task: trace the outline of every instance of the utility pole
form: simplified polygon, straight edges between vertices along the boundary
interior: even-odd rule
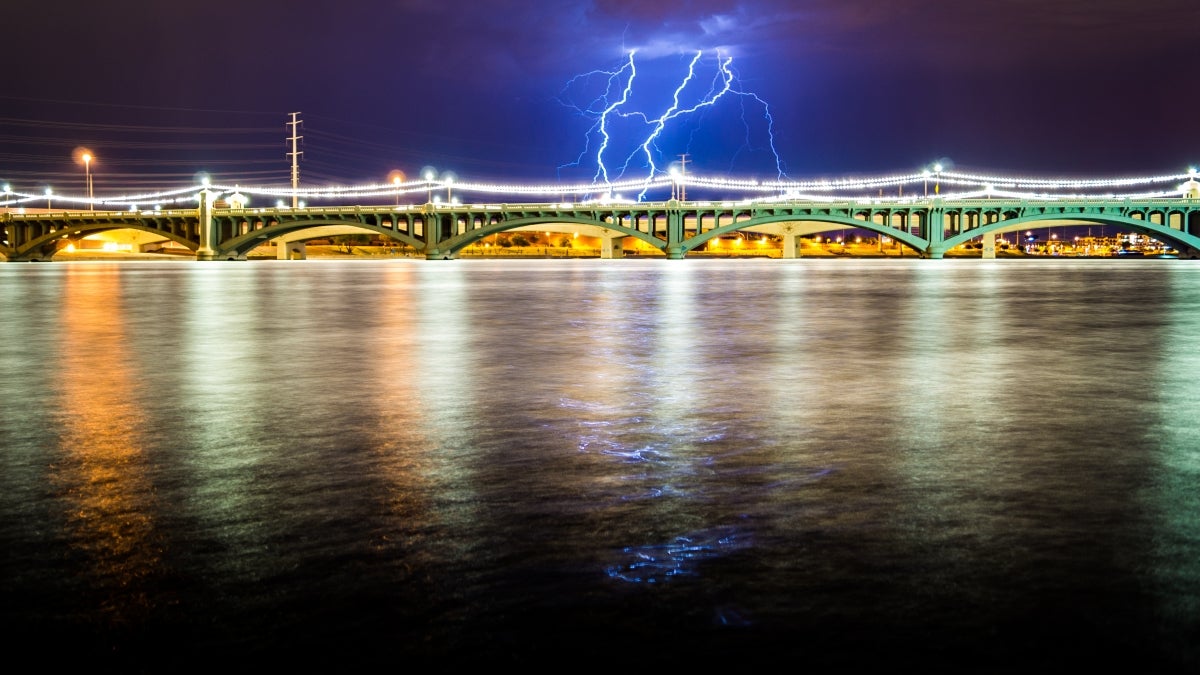
[[[298,160],[302,152],[298,150],[298,141],[303,137],[297,135],[297,133],[300,122],[298,118],[300,112],[294,112],[289,114],[291,115],[291,121],[286,124],[291,128],[291,135],[289,139],[291,142],[291,152],[287,153],[292,162],[291,175],[292,191],[292,208],[297,208],[298,204],[298,197],[297,193],[298,189],[299,177]]]
[[[686,184],[684,181],[686,174],[686,166],[689,155],[685,153],[680,155],[680,192],[679,197],[680,201],[686,201]]]

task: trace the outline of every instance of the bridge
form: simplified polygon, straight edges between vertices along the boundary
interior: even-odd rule
[[[65,243],[108,230],[131,229],[152,233],[191,249],[198,260],[245,260],[248,253],[266,242],[300,242],[330,229],[368,233],[412,247],[427,260],[453,259],[466,247],[496,233],[525,229],[575,232],[601,238],[601,258],[622,257],[624,241],[631,237],[661,251],[667,259],[682,259],[718,236],[742,231],[776,235],[783,239],[783,258],[799,257],[798,237],[831,230],[862,229],[889,237],[924,258],[939,259],[954,247],[977,239],[983,242],[983,257],[995,257],[995,235],[1028,228],[1078,224],[1110,226],[1143,234],[1179,250],[1180,258],[1200,259],[1200,198],[1193,192],[1177,196],[1146,198],[1015,199],[1011,198],[949,199],[937,196],[905,199],[861,199],[821,202],[780,198],[735,201],[689,201],[673,198],[665,201],[609,204],[562,203],[418,204],[249,208],[221,204],[215,192],[202,191],[195,208],[113,211],[71,210],[0,214],[3,236],[0,253],[7,261],[50,261]],[[302,257],[302,247],[295,246],[291,257]]]

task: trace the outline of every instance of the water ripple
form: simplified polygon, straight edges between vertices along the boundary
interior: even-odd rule
[[[626,547],[621,551],[623,560],[606,568],[605,572],[609,577],[630,583],[649,584],[662,583],[674,578],[688,576],[697,576],[700,563],[749,547],[752,540],[747,532],[734,526],[722,526],[678,536],[668,542],[634,547]]]

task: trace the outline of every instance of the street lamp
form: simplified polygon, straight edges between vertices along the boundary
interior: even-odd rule
[[[394,170],[389,175],[390,179],[396,190],[395,202],[396,206],[399,206],[400,200],[400,187],[406,178],[406,174],[402,171],[398,170]]]
[[[422,179],[428,183],[427,188],[427,203],[432,203],[433,199],[432,194],[432,183],[436,178],[436,170],[431,166],[427,166],[422,169]]]
[[[448,205],[453,203],[451,192],[451,186],[454,182],[456,177],[452,172],[445,172],[442,176],[442,181],[445,183],[447,191],[447,198],[446,198]]]
[[[45,193],[47,200],[47,210],[51,210],[51,204],[52,190],[49,186],[45,189]]]
[[[81,158],[84,163],[85,169],[85,181],[88,197],[90,210],[94,210],[92,182],[90,171],[90,163],[93,158],[92,154],[86,150],[82,153]]]
[[[940,193],[940,174],[944,168],[940,162],[934,164],[932,168],[932,172],[928,169],[923,169],[922,171],[924,196],[928,197],[928,181],[932,174],[935,180],[935,194]]]

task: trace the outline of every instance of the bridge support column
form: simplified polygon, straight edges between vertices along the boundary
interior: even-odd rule
[[[440,243],[444,227],[451,216],[444,216],[436,212],[436,208],[431,204],[425,204],[425,247],[424,252],[426,260],[448,260],[453,258],[450,252],[442,250]]]
[[[782,258],[787,259],[800,258],[800,248],[798,244],[799,236],[786,231],[783,237],[783,241]]]
[[[294,241],[290,242],[280,241],[277,245],[277,259],[282,260],[307,260],[305,241]]]
[[[197,260],[214,260],[213,240],[215,231],[212,214],[215,195],[209,190],[205,189],[201,193],[198,215],[198,230],[199,246],[196,252]]]
[[[686,255],[682,245],[684,237],[684,222],[685,218],[683,213],[678,207],[677,203],[674,203],[667,214],[667,244],[665,250],[667,259],[683,259]]]
[[[987,259],[994,259],[996,256],[996,251],[995,232],[990,232],[982,236],[983,241],[982,258]]]
[[[924,256],[931,259],[942,259],[945,251],[944,241],[945,237],[945,215],[940,198],[935,198],[933,207],[928,210],[924,235],[928,238],[928,242]]]
[[[606,236],[601,236],[601,258],[606,259],[623,258],[623,236],[612,237]]]

